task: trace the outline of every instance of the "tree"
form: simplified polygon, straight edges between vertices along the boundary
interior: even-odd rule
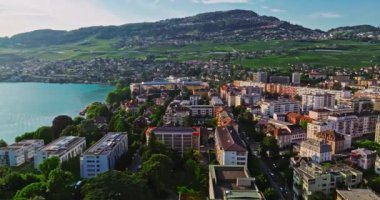
[[[308,200],[326,200],[327,198],[327,197],[324,193],[320,192],[313,192],[315,193],[311,193],[313,194],[308,196]]]
[[[273,188],[267,188],[263,193],[265,197],[266,200],[276,200],[278,199],[276,194]]]
[[[61,200],[71,199],[72,197],[73,188],[70,186],[74,181],[73,175],[69,172],[63,170],[59,168],[56,168],[49,173],[48,181],[46,182],[47,184],[48,195],[49,199],[58,199],[56,200],[63,199]]]
[[[17,192],[14,198],[15,199],[30,199],[35,197],[40,196],[42,197],[46,195],[46,184],[43,182],[35,182],[37,183],[33,183],[26,186]]]
[[[2,139],[0,139],[0,147],[6,147],[7,145],[7,143]]]
[[[266,136],[261,143],[261,154],[265,157],[268,150],[270,154],[270,156],[275,157],[277,157],[279,153],[279,148],[277,144],[277,140],[272,136]]]
[[[94,178],[87,180],[82,188],[82,192],[85,200],[94,200],[113,199],[136,200],[154,199],[151,191],[147,185],[145,180],[135,174],[131,175],[124,172],[116,171],[112,170],[102,174],[100,174]]]
[[[186,116],[185,118],[184,116],[183,125],[186,127],[191,127],[193,123],[191,116]]]
[[[60,160],[59,158],[54,156],[54,157],[47,158],[47,159],[42,162],[39,166],[39,168],[41,172],[44,176],[46,180],[49,178],[49,175],[51,171],[58,168],[60,164]]]
[[[380,176],[375,176],[377,177],[373,178],[369,181],[369,187],[373,190],[378,193],[380,192]]]
[[[22,174],[16,172],[12,172],[8,174],[3,178],[3,183],[4,187],[10,190],[14,191],[18,190],[22,188],[26,185],[24,180],[22,176]]]
[[[97,117],[103,117],[107,119],[107,121],[111,119],[112,114],[111,112],[106,105],[98,102],[94,102],[96,103],[93,103],[86,108],[86,115],[87,119],[93,119]]]
[[[69,125],[64,129],[62,130],[60,136],[77,136],[78,134],[78,127],[74,125]]]
[[[173,166],[172,160],[167,156],[162,154],[153,154],[148,160],[143,163],[142,172],[143,176],[146,177],[151,188],[155,191],[156,195],[159,195],[164,194],[169,191],[168,190],[168,186],[170,185]]]
[[[307,129],[308,122],[306,121],[308,120],[300,120],[299,124],[303,129]]]
[[[43,126],[39,128],[35,131],[34,135],[34,139],[43,139],[45,144],[46,144],[50,143],[53,139],[53,132],[51,127],[45,126]]]
[[[54,118],[52,124],[52,130],[54,137],[54,138],[58,138],[63,130],[68,126],[72,124],[73,124],[73,122],[72,118],[66,115],[61,115]]]
[[[96,126],[94,121],[86,119],[87,120],[84,120],[77,126],[78,130],[78,136],[85,137],[86,137],[86,140],[87,144],[91,145],[94,142],[100,139],[103,135],[97,126]]]

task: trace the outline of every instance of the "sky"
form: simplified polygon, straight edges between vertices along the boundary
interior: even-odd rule
[[[172,18],[185,17],[205,12],[236,9],[252,10],[260,15],[274,16],[282,20],[284,20],[310,28],[325,30],[341,26],[364,24],[368,24],[376,26],[380,26],[380,1],[378,0],[0,0],[0,36],[10,36],[20,33],[40,29],[72,30],[78,28],[99,25],[117,25],[140,22],[149,22]]]

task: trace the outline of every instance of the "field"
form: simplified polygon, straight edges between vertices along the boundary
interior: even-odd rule
[[[18,61],[25,59],[34,58],[49,60],[61,60],[70,59],[87,60],[95,57],[132,58],[139,58],[143,59],[150,55],[155,55],[156,60],[174,60],[178,61],[195,60],[208,60],[214,58],[223,58],[226,53],[241,53],[239,57],[230,60],[231,64],[240,64],[246,67],[285,67],[291,65],[307,64],[313,66],[327,66],[357,68],[374,64],[380,64],[380,44],[356,41],[331,40],[319,41],[259,41],[237,42],[218,43],[208,42],[199,42],[191,44],[178,46],[172,45],[152,45],[148,47],[140,48],[116,48],[115,44],[118,39],[110,40],[104,40],[93,39],[79,43],[36,48],[0,48],[0,64]]]

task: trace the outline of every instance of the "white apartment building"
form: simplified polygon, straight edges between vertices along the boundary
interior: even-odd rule
[[[116,163],[120,157],[122,157],[128,150],[128,137],[126,133],[109,133],[92,146],[81,155],[80,160],[81,178],[91,178],[97,176],[98,174],[106,172],[115,168]]]
[[[265,101],[260,104],[261,112],[264,116],[268,116],[272,117],[274,113],[281,114],[286,114],[289,112],[298,112],[300,111],[300,107],[299,102],[286,99],[280,99],[282,100],[272,101]]]
[[[327,131],[330,130],[334,130],[334,123],[331,121],[326,120],[322,121],[312,121],[312,122],[307,124],[307,138],[314,139],[318,139],[315,134],[321,132]]]
[[[59,158],[61,162],[63,162],[80,155],[86,148],[86,141],[84,137],[70,136],[62,136],[42,148],[38,150],[34,158],[34,166],[37,170],[39,166],[44,160],[45,160],[50,157],[54,157],[54,156]]]
[[[319,163],[327,161],[331,161],[332,151],[331,145],[322,140],[322,141],[312,139],[308,139],[303,141],[302,140],[300,147],[300,156],[303,157],[309,157],[314,161]]]
[[[0,165],[7,165],[12,167],[19,166],[23,164],[33,158],[35,154],[37,149],[38,149],[44,145],[44,141],[39,139],[34,139],[36,140],[23,140],[19,142],[10,145],[6,147],[0,148]]]
[[[296,85],[299,85],[301,82],[301,73],[297,72],[293,72],[292,75],[292,83]]]
[[[232,126],[220,126],[216,128],[215,135],[215,140],[216,156],[218,161],[220,165],[242,165],[246,166],[248,158],[248,152],[240,138],[235,130]]]
[[[302,95],[302,111],[304,112],[308,112],[309,110],[318,109],[325,108],[323,107],[333,108],[335,104],[335,95],[327,93],[317,93],[313,94],[308,94]]]
[[[358,121],[358,117],[355,115],[345,114],[341,114],[343,115],[330,115],[328,118],[328,120],[332,121],[334,124],[334,130],[339,133],[344,134],[351,135],[352,138],[360,137],[361,135],[362,134],[358,132],[358,127],[357,125]]]

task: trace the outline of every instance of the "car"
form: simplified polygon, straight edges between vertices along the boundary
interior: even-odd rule
[[[139,169],[139,170],[143,167],[140,165],[142,164],[138,165],[137,169]]]
[[[273,178],[274,177],[274,173],[272,172],[270,172],[270,174]]]

